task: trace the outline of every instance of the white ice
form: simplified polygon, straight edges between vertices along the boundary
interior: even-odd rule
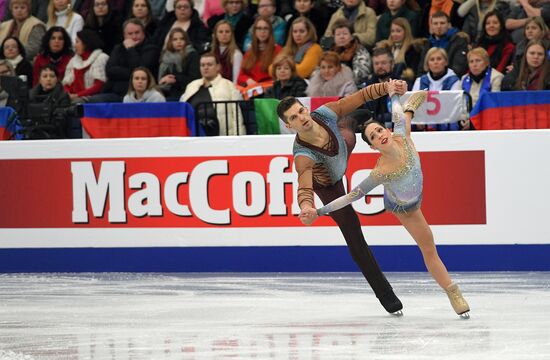
[[[313,274],[0,274],[0,359],[281,359],[301,360],[376,359],[386,360],[469,359],[497,360],[518,359],[550,359],[550,273],[453,273],[472,309],[470,320],[461,320],[452,310],[446,296],[429,276],[423,273],[389,273],[388,278],[404,304],[404,316],[399,318],[385,313],[365,281],[359,273]]]

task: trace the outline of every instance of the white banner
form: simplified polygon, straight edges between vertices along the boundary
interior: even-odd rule
[[[438,124],[459,122],[457,121],[469,119],[468,102],[468,98],[464,91],[454,90],[456,91],[428,91],[428,96],[426,100],[415,113],[412,123],[416,124]],[[405,104],[407,99],[414,92],[408,92],[401,97],[401,103]]]

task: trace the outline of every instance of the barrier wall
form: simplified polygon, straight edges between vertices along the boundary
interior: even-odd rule
[[[311,227],[302,226],[297,217],[299,211],[296,201],[296,174],[292,171],[292,135],[209,138],[161,138],[0,142],[0,272],[87,271],[356,271],[341,234],[330,218],[324,217]],[[550,130],[414,133],[413,138],[420,153],[425,179],[423,210],[432,227],[442,257],[451,271],[528,270],[550,270],[550,236],[547,205],[550,198],[550,162],[545,159],[550,150]],[[381,186],[364,200],[354,203],[368,241],[385,271],[425,271],[421,256],[414,242],[392,215],[384,211]],[[352,186],[359,183],[374,166],[378,155],[359,139],[346,176]]]

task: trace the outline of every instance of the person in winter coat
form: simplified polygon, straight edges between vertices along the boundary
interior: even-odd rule
[[[472,99],[472,108],[476,104],[481,95],[487,92],[499,92],[501,89],[501,83],[504,75],[490,66],[490,61],[489,56],[486,50],[478,47],[471,50],[468,53],[469,72],[462,77],[462,88],[464,91],[469,93]]]
[[[265,95],[266,98],[271,98],[282,99],[288,96],[301,97],[305,97],[306,96],[307,83],[297,75],[296,66],[293,59],[289,55],[279,54],[275,59],[273,63],[274,73],[274,82],[272,87],[267,89]]]
[[[311,97],[324,97],[335,96],[342,97],[354,93],[357,89],[353,76],[352,70],[344,64],[341,64],[339,55],[333,51],[328,51],[321,56],[319,69],[312,75],[307,91],[307,95]]]
[[[84,27],[95,31],[99,36],[103,43],[102,51],[107,54],[111,53],[115,45],[121,43],[123,39],[122,32],[122,17],[113,8],[110,0],[94,0],[94,5],[93,10],[89,12],[86,18]]]
[[[66,30],[62,27],[54,26],[48,30],[43,38],[40,53],[35,57],[33,68],[33,86],[37,85],[39,78],[39,70],[49,63],[55,66],[59,81],[61,82],[65,74],[66,68],[74,53],[72,49],[72,42]]]
[[[170,31],[168,41],[165,49],[162,53],[160,62],[158,79],[159,79],[160,90],[165,94],[169,101],[176,101],[180,98],[188,84],[194,80],[200,78],[199,59],[199,55],[190,42],[185,31],[180,28],[175,28]]]
[[[514,69],[504,77],[501,87],[503,91],[515,90],[517,91],[550,90],[550,62],[548,59],[548,49],[543,41],[539,40],[531,40],[527,45],[525,52],[519,67],[514,67]]]
[[[0,42],[10,36],[14,36],[18,38],[25,48],[27,60],[32,61],[38,52],[40,48],[41,41],[46,31],[46,25],[37,18],[31,15],[31,0],[10,0],[9,6],[13,19],[4,21],[0,25]]]
[[[496,11],[489,11],[483,20],[483,25],[480,37],[475,47],[482,47],[486,49],[490,57],[491,62],[491,66],[503,74],[507,66],[512,63],[515,46],[512,42],[507,30],[505,29],[504,20],[501,14]]]
[[[222,77],[220,73],[220,66],[215,55],[211,53],[204,53],[200,59],[200,69],[202,78],[192,81],[187,87],[179,101],[190,103],[195,109],[195,115],[205,130],[207,134],[211,136],[224,135],[246,135],[246,131],[243,120],[242,114],[238,105],[233,103],[214,106],[211,102],[222,101],[238,101],[243,99],[233,82]]]
[[[1,47],[0,59],[6,59],[12,66],[15,70],[17,76],[23,75],[27,78],[27,82],[32,85],[33,77],[33,69],[31,64],[26,58],[25,48],[18,38],[14,37],[8,37],[2,42]]]
[[[65,90],[70,96],[72,102],[76,103],[83,102],[87,102],[89,97],[99,93],[107,79],[106,71],[106,67],[109,57],[101,49],[102,43],[99,37],[94,31],[87,29],[83,29],[77,33],[75,45],[75,54],[68,64],[65,75],[63,79],[63,83]]]
[[[166,102],[166,100],[162,93],[156,89],[156,83],[153,75],[146,67],[137,67],[132,73],[129,85],[128,92],[123,99],[124,104],[125,103],[160,102]]]

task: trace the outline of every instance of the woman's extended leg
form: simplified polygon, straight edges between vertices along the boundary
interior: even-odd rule
[[[418,245],[422,253],[426,267],[432,276],[440,286],[444,289],[451,285],[452,281],[445,266],[438,255],[435,245],[432,232],[420,209],[408,213],[396,214],[395,215],[413,238]]]

